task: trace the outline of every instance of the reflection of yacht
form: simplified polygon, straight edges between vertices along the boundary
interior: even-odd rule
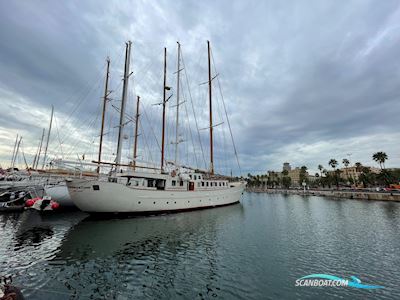
[[[221,208],[211,211],[198,211],[182,214],[166,215],[142,218],[144,217],[101,220],[89,218],[82,221],[71,229],[65,237],[59,253],[57,255],[58,259],[65,258],[76,260],[87,259],[102,257],[114,257],[119,253],[123,253],[129,251],[133,254],[142,252],[146,255],[151,255],[152,250],[150,248],[155,247],[159,244],[163,244],[168,247],[179,248],[180,243],[191,243],[193,238],[196,242],[196,244],[205,246],[210,245],[209,239],[214,239],[215,229],[215,225],[222,216],[226,217],[232,214],[236,214],[241,212],[241,205],[234,205]],[[172,253],[176,249],[167,249],[167,251]],[[185,236],[190,236],[186,240]]]
[[[147,166],[136,166],[137,131],[139,114],[137,107],[134,149],[134,163],[126,165],[121,164],[121,154],[124,137],[124,127],[127,122],[125,112],[128,85],[130,73],[129,69],[131,42],[126,44],[125,65],[123,84],[122,101],[120,113],[119,129],[117,151],[115,163],[101,162],[101,140],[100,138],[99,158],[98,165],[104,164],[115,166],[115,174],[109,178],[89,179],[73,179],[67,180],[68,189],[72,200],[80,210],[91,213],[140,213],[178,211],[212,207],[227,205],[239,202],[246,183],[240,181],[231,183],[226,176],[218,176],[214,175],[213,128],[221,124],[213,125],[212,108],[212,81],[215,77],[211,76],[211,49],[208,41],[208,67],[209,111],[210,153],[210,169],[201,171],[195,168],[178,166],[175,153],[175,163],[167,163],[164,156],[165,132],[165,122],[166,106],[168,101],[166,93],[171,88],[166,85],[166,47],[164,51],[164,80],[162,105],[163,109],[161,147],[161,165],[159,169]],[[180,46],[178,42],[177,99],[177,105],[179,109],[179,74],[181,70],[179,66]],[[177,110],[176,123],[176,142],[174,142],[176,150],[180,141],[178,131],[178,114]],[[102,128],[100,136],[103,137],[104,113],[105,105],[104,103]],[[108,69],[107,69],[105,101],[107,96]],[[150,169],[154,172],[139,171],[135,169]],[[123,172],[121,166],[128,167],[128,171]],[[136,106],[139,107],[139,98]]]

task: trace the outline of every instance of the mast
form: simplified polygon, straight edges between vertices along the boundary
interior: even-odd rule
[[[131,45],[131,41],[128,41],[126,44],[125,59],[125,63],[123,83],[122,100],[120,112],[120,119],[119,128],[118,141],[116,161],[116,171],[118,172],[120,167],[119,166],[121,162],[121,157],[123,138],[123,131],[125,124],[125,113],[126,101],[128,89],[128,80],[130,75],[129,70],[130,61]]]
[[[161,157],[161,171],[163,171],[164,167],[164,153],[165,135],[165,125],[166,105],[166,91],[168,87],[166,85],[166,68],[167,64],[166,60],[167,56],[167,50],[168,49],[164,48],[164,72],[163,91],[163,104],[162,102],[163,108],[162,127],[162,138]]]
[[[136,167],[137,148],[137,146],[138,131],[139,119],[139,106],[140,98],[141,97],[137,96],[136,117],[135,120],[135,130],[134,143],[134,147],[133,164],[133,171],[135,171]]]
[[[50,136],[52,125],[53,116],[54,112],[54,107],[52,104],[51,117],[49,127],[47,139],[46,144],[44,156],[43,161],[42,169],[44,169],[46,160],[47,153],[49,142]]]
[[[22,136],[20,136],[20,138],[18,142],[14,156],[14,158],[12,164],[12,169],[14,169],[15,163],[19,149],[22,138]]]
[[[100,137],[99,147],[98,158],[99,166],[98,164],[97,173],[101,172],[100,171],[100,166],[102,150],[102,146],[104,131],[104,125],[106,106],[108,98],[108,92],[109,74],[110,60],[108,56],[106,62],[107,62],[106,75],[105,85],[103,101],[102,120],[101,126]]]
[[[40,161],[40,158],[42,147],[43,142],[45,133],[45,129],[43,127],[42,135],[39,148],[38,153],[37,159],[36,160],[36,164],[34,164],[33,168],[36,169],[37,169],[39,161]]]
[[[32,165],[32,169],[34,169],[34,165],[35,166],[38,155],[40,145],[40,141],[39,141],[36,153],[35,154],[34,159]]]
[[[211,42],[207,41],[208,53],[208,73],[209,79],[208,83],[209,87],[209,112],[210,132],[210,174],[213,175],[214,173],[214,168],[213,147],[213,128],[212,107],[212,87],[211,66],[211,54],[210,43]]]
[[[177,42],[178,46],[177,69],[177,89],[176,94],[177,92],[177,98],[176,96],[177,101],[176,108],[177,106],[176,117],[176,131],[175,150],[175,166],[177,163],[178,157],[178,153],[179,133],[179,129],[178,131],[179,123],[179,108],[180,102],[179,104],[180,88],[180,44],[181,43]]]
[[[13,167],[14,158],[15,154],[15,151],[17,146],[18,140],[18,134],[17,134],[13,150],[13,152],[11,160],[11,167]]]

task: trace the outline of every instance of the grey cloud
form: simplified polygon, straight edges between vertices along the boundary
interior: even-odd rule
[[[87,89],[88,84],[98,81],[70,121],[78,127],[96,113],[101,95],[104,58],[109,54],[112,58],[112,85],[115,90],[121,80],[123,43],[128,39],[133,39],[134,94],[141,94],[148,108],[161,98],[162,48],[168,46],[169,72],[171,77],[175,67],[175,41],[181,41],[188,70],[194,72],[190,77],[196,104],[201,107],[205,104],[198,84],[206,80],[205,40],[210,39],[239,151],[246,170],[258,171],[279,167],[286,152],[298,145],[314,145],[326,141],[341,143],[346,140],[370,136],[372,140],[362,139],[369,147],[375,143],[373,137],[393,132],[398,125],[400,73],[398,16],[400,12],[398,1],[349,1],[342,3],[335,1],[259,1],[177,2],[163,1],[154,3],[109,1],[100,5],[97,1],[82,1],[78,3],[36,2],[1,2],[0,7],[0,85],[44,107],[54,104],[59,112],[68,116]],[[301,163],[327,160],[328,153],[313,154],[308,159],[306,153]],[[21,128],[29,125],[23,120],[11,120],[10,116],[2,115],[2,127],[13,122]],[[160,126],[156,108],[150,119],[157,133]],[[202,125],[207,124],[207,111],[202,109],[198,119]],[[400,147],[398,142],[384,143],[394,154]],[[343,148],[335,156],[357,150]],[[112,95],[117,101],[120,97],[118,89]],[[203,143],[207,144],[207,135],[202,133]],[[367,158],[371,154],[364,152],[359,158]],[[168,77],[169,84],[174,85],[174,78]],[[400,162],[398,157],[393,157],[392,162]],[[223,153],[217,153],[218,158],[223,158]],[[151,146],[157,151],[154,140]],[[217,147],[224,148],[221,142]]]

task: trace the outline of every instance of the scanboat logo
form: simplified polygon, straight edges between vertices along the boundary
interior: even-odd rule
[[[296,280],[295,286],[304,287],[351,287],[361,289],[376,289],[385,288],[382,286],[365,284],[361,283],[361,280],[354,276],[350,276],[351,280],[344,279],[339,277],[327,274],[313,274],[302,277]]]

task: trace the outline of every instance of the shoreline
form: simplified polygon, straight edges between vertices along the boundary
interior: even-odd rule
[[[362,200],[383,201],[391,201],[400,202],[400,193],[385,193],[362,191],[354,191],[332,190],[306,190],[305,192],[302,190],[273,189],[261,188],[246,188],[246,192],[264,193],[275,194],[275,193],[289,195],[319,196],[339,198],[352,199]]]

